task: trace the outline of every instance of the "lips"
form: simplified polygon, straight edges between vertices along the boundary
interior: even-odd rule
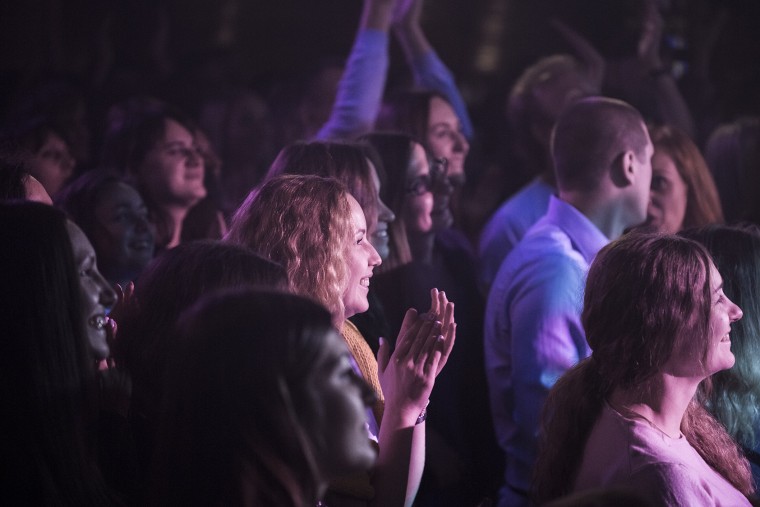
[[[364,287],[369,288],[370,282],[369,277],[365,277],[360,279],[360,285]]]

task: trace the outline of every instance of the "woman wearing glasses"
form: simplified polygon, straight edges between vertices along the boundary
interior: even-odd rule
[[[389,225],[390,249],[388,258],[375,270],[378,274],[373,278],[372,289],[379,297],[385,310],[392,336],[396,335],[406,308],[413,307],[421,310],[427,307],[431,287],[438,287],[457,303],[457,322],[461,345],[449,360],[452,368],[439,376],[438,386],[431,399],[426,474],[418,498],[420,505],[465,505],[472,500],[476,502],[491,491],[491,481],[498,482],[498,466],[492,450],[497,448],[490,423],[482,361],[482,334],[483,300],[476,286],[472,260],[467,251],[446,243],[448,236],[436,234],[449,228],[452,223],[450,204],[453,186],[446,159],[433,159],[420,142],[405,134],[380,132],[363,136],[361,140],[371,145],[378,153],[385,179],[381,187],[380,198],[389,205],[397,219]]]

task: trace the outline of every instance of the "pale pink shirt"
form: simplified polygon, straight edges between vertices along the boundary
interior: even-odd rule
[[[574,491],[611,487],[631,488],[658,506],[750,506],[749,501],[722,476],[709,466],[682,435],[678,438],[669,437],[644,420],[626,418],[605,403],[603,410],[592,431],[586,444],[582,461],[575,484]]]

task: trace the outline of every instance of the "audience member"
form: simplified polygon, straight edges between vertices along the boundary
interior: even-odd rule
[[[699,242],[709,251],[717,268],[723,279],[723,290],[726,296],[740,306],[743,312],[743,318],[733,324],[731,334],[731,348],[736,360],[732,368],[719,372],[711,377],[711,385],[704,382],[701,386],[707,409],[721,422],[728,432],[741,446],[751,465],[755,488],[760,484],[760,375],[758,357],[760,353],[760,299],[756,296],[760,282],[760,230],[754,226],[712,226],[683,231],[682,235]]]
[[[598,251],[612,239],[619,237],[625,230],[644,221],[649,197],[653,148],[641,115],[625,102],[602,97],[583,98],[566,108],[557,121],[552,138],[552,152],[559,197],[551,197],[547,214],[529,230],[501,266],[489,295],[485,323],[485,359],[494,425],[501,447],[506,455],[505,486],[501,489],[499,506],[527,505],[530,480],[536,454],[539,415],[548,391],[559,376],[590,353],[580,321],[580,300],[588,267]]]
[[[649,133],[653,143],[651,199],[644,227],[660,232],[673,234],[685,228],[695,227],[724,222],[718,192],[707,165],[698,148],[685,133],[672,126],[654,126],[649,128]]]
[[[396,220],[395,215],[380,198],[381,183],[382,165],[374,149],[365,144],[315,141],[310,143],[300,142],[289,145],[282,149],[270,168],[265,179],[269,179],[284,174],[309,174],[326,177],[332,177],[342,182],[362,208],[367,221],[367,238],[378,253],[382,262],[386,262],[390,253],[389,229]],[[351,316],[351,322],[356,325],[376,356],[379,346],[379,338],[391,336],[386,314],[373,285],[368,290],[369,311]]]
[[[26,172],[23,166],[19,163],[11,162],[0,155],[0,201],[9,200],[26,200],[40,202],[44,204],[52,205],[52,200],[45,189],[38,180]]]
[[[251,290],[227,293],[204,299],[180,318],[176,352],[169,364],[166,395],[152,481],[151,505],[232,505],[251,506],[270,505],[300,507],[318,505],[330,480],[355,472],[368,470],[376,459],[376,451],[366,436],[364,409],[375,401],[374,391],[353,371],[346,345],[332,326],[330,313],[313,302],[298,296]]]
[[[25,168],[27,172],[40,182],[50,196],[54,196],[71,177],[74,173],[75,161],[71,155],[63,133],[57,126],[42,118],[32,118],[27,120],[8,134],[13,150],[17,151],[16,155]]]
[[[94,256],[88,256],[83,265],[81,257],[85,249],[82,233],[57,210],[39,203],[0,203],[0,235],[4,243],[0,250],[1,280],[0,301],[4,310],[0,313],[0,388],[6,409],[0,426],[4,436],[0,451],[3,456],[0,475],[2,502],[8,504],[22,503],[40,505],[108,505],[117,503],[105,485],[97,464],[96,440],[97,388],[95,373],[95,355],[107,355],[104,326],[105,316],[103,307],[113,303],[113,294],[101,281],[94,264]]]
[[[581,98],[599,94],[600,84],[594,77],[596,65],[586,65],[570,55],[553,55],[540,60],[526,69],[514,84],[508,98],[507,112],[518,169],[509,171],[520,174],[520,179],[534,178],[499,207],[481,231],[479,242],[479,283],[482,293],[487,294],[501,263],[524,235],[526,231],[546,213],[550,196],[556,193],[556,184],[550,150],[551,133],[558,117],[565,107]]]
[[[117,363],[129,373],[132,379],[133,389],[129,418],[133,430],[141,473],[146,474],[153,447],[155,430],[163,391],[163,381],[167,363],[179,345],[173,340],[172,331],[180,314],[210,291],[258,285],[279,288],[284,287],[285,275],[281,267],[258,256],[244,248],[208,240],[187,243],[162,253],[148,265],[136,282],[133,295],[122,310],[122,316],[118,321],[118,333],[114,351]]]
[[[674,236],[630,233],[601,250],[590,268],[584,297],[583,324],[593,354],[560,378],[547,399],[544,415],[544,440],[536,470],[534,490],[535,501],[540,504],[568,493],[604,487],[630,487],[657,505],[750,505],[746,497],[754,491],[748,463],[724,428],[708,413],[695,396],[700,383],[714,373],[730,368],[735,362],[729,337],[731,325],[742,317],[742,311],[722,291],[722,280],[705,249],[695,242]]]
[[[747,220],[760,225],[760,211],[757,204],[757,189],[760,189],[760,117],[746,117],[720,126],[713,131],[706,146],[705,157],[716,184],[726,221],[730,223]]]
[[[498,476],[498,464],[494,464],[494,439],[490,421],[483,364],[482,337],[483,302],[474,283],[475,274],[468,257],[453,255],[457,250],[436,247],[435,231],[447,228],[451,222],[449,202],[451,187],[446,180],[444,161],[431,161],[422,145],[405,134],[376,132],[361,137],[378,151],[389,182],[384,188],[384,196],[399,219],[390,224],[391,247],[388,259],[372,283],[388,315],[391,331],[396,333],[401,325],[400,317],[406,307],[423,308],[432,287],[436,287],[446,292],[448,298],[458,301],[458,331],[459,343],[433,393],[428,430],[426,479],[420,492],[419,505],[433,505],[447,500],[455,504],[480,500]]]
[[[91,241],[97,255],[100,270],[113,287],[115,283],[124,288],[139,275],[153,257],[155,245],[155,228],[149,220],[147,209],[139,193],[117,175],[101,171],[89,171],[70,183],[56,198],[56,205],[64,210],[68,215],[83,231]]]
[[[117,110],[111,112],[102,161],[103,168],[117,170],[132,182],[140,193],[150,212],[157,229],[156,243],[159,248],[170,248],[180,244],[183,222],[190,209],[208,195],[204,182],[204,162],[195,139],[195,128],[191,121],[180,112],[172,109],[160,102],[149,100],[133,100],[120,105]]]
[[[374,267],[380,264],[380,257],[366,238],[367,229],[365,217],[358,203],[337,180],[313,176],[286,176],[271,179],[251,193],[234,216],[227,240],[248,246],[267,258],[282,263],[288,274],[289,289],[294,293],[313,298],[330,310],[334,324],[348,344],[357,369],[376,392],[378,400],[369,416],[369,434],[379,445],[379,458],[371,476],[333,484],[327,501],[332,505],[343,505],[358,501],[394,505],[410,505],[414,500],[424,464],[425,409],[437,375],[447,360],[455,337],[453,306],[442,292],[431,290],[431,310],[426,316],[419,316],[412,308],[407,313],[395,351],[391,355],[387,339],[381,342],[377,362],[359,332],[346,318],[368,309],[367,292]]]

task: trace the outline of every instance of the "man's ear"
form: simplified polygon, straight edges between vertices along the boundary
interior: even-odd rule
[[[613,161],[611,165],[611,172],[610,176],[612,181],[617,187],[622,188],[629,186],[634,183],[633,182],[635,178],[634,152],[629,150],[619,154]]]

